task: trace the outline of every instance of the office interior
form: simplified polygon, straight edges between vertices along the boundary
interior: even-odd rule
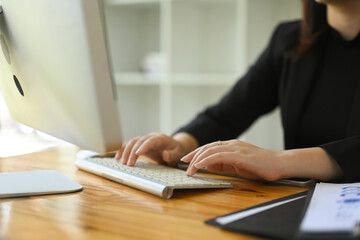
[[[107,34],[116,90],[119,100],[119,114],[124,140],[158,131],[170,135],[205,107],[214,103],[244,74],[266,46],[273,31],[279,22],[299,19],[301,15],[301,0],[104,0]],[[271,202],[306,194],[309,186],[289,186],[214,175],[212,177],[225,180],[234,184],[234,188],[222,190],[187,190],[177,192],[173,199],[166,200],[124,185],[92,175],[75,167],[74,160],[79,148],[16,122],[12,120],[1,97],[0,90],[0,149],[1,167],[4,172],[54,168],[82,184],[85,190],[75,193],[2,200],[0,211],[0,238],[13,239],[255,239],[242,231],[238,231],[241,235],[206,225],[217,217]],[[278,108],[259,120],[239,138],[243,140],[268,149],[283,149],[283,135]],[[288,222],[287,217],[283,217],[284,222]]]
[[[152,0],[105,0],[106,25],[115,83],[119,99],[119,110],[124,140],[156,131],[170,134],[193,118],[203,108],[216,102],[247,70],[265,47],[275,26],[282,21],[299,19],[301,15],[300,1],[295,0]],[[64,143],[13,121],[7,112],[5,104],[1,101],[0,107],[1,133],[1,143],[0,156],[6,156],[20,154],[55,146]],[[283,139],[279,111],[275,111],[260,119],[244,134],[239,138],[265,148],[283,149]],[[11,149],[13,141],[18,143],[16,149]]]

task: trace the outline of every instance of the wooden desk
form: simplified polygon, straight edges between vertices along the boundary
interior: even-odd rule
[[[240,179],[228,178],[236,186],[232,189],[208,190],[189,190],[176,192],[171,200],[164,200],[155,196],[119,184],[77,169],[74,164],[77,148],[70,148],[56,149],[14,157],[0,159],[0,171],[5,172],[38,169],[56,169],[84,186],[84,190],[76,193],[0,200],[0,239],[11,240],[42,239],[52,240],[59,239],[100,239],[197,239],[254,239],[247,236],[225,231],[204,224],[204,220],[212,218],[271,200],[306,190],[302,188],[283,186],[267,185]]]

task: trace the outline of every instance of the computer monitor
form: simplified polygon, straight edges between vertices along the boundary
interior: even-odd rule
[[[0,16],[0,39],[1,43],[0,58],[0,88],[11,115],[17,121],[85,149],[102,153],[113,151],[121,147],[121,136],[116,94],[108,54],[104,19],[101,0],[60,0],[56,1],[42,0],[0,0],[1,11]]]

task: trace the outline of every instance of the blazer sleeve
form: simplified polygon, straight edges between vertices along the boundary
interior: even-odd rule
[[[209,107],[199,114],[187,125],[179,129],[177,132],[187,132],[196,138],[200,145],[219,140],[227,140],[236,138],[248,128],[258,117],[271,111],[278,105],[278,81],[279,77],[276,68],[276,64],[281,58],[274,52],[275,46],[279,44],[277,39],[282,25],[279,25],[275,31],[268,45],[256,62],[248,71],[246,75],[239,79],[226,95],[215,105]]]
[[[319,146],[322,148],[329,154],[333,157],[338,164],[342,170],[344,174],[342,181],[349,182],[356,182],[360,181],[360,136],[355,136],[347,138],[341,140],[321,145]]]

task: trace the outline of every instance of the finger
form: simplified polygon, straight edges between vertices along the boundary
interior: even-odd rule
[[[181,161],[188,163],[196,157],[195,155],[199,153],[198,152],[206,150],[207,147],[210,147],[219,146],[218,142],[214,143],[213,143],[205,145],[202,147],[200,147],[186,155],[182,158],[181,157]]]
[[[205,158],[216,153],[221,152],[231,152],[231,147],[225,146],[221,146],[212,144],[208,146],[201,151],[196,154],[193,159],[194,163],[200,161]]]
[[[146,136],[144,137],[138,138],[138,139],[133,146],[130,153],[127,163],[128,166],[134,166],[137,159],[139,155],[136,153],[143,143],[148,137]]]
[[[116,161],[120,161],[119,160],[121,157],[122,153],[122,149],[121,149],[117,151],[114,158]]]
[[[198,148],[194,150],[186,155],[179,160],[186,163],[189,163],[193,158],[198,151],[200,151],[200,149]]]
[[[157,149],[161,150],[165,148],[166,148],[166,141],[165,141],[163,136],[157,135],[150,135],[142,144],[136,152],[137,155],[143,155],[150,151],[150,150]]]
[[[126,144],[126,145],[121,157],[121,160],[122,164],[126,165],[129,159],[130,154],[132,149],[134,145],[138,139],[139,138],[135,138],[131,140]]]
[[[125,148],[126,144],[126,142],[124,142],[121,147],[116,153],[114,158],[115,158],[116,161],[119,161]]]
[[[224,146],[221,145],[221,146],[216,142],[214,142],[206,145],[199,149],[199,151],[197,151],[191,160],[191,161],[187,170],[187,174],[189,175],[193,175],[199,168],[198,169],[195,165],[204,158],[219,151],[224,151]]]
[[[230,165],[234,167],[240,167],[241,169],[241,160],[239,160],[239,158],[236,159],[233,153],[225,152],[219,152],[221,153],[216,153],[205,158],[197,162],[195,165],[196,168],[203,168],[208,166],[211,165],[219,164],[220,163],[224,165]]]
[[[189,172],[193,172],[192,176],[197,170],[199,170],[194,167],[194,164],[196,164],[198,160],[198,156],[206,149],[207,145],[206,144],[205,146],[198,148],[194,154],[189,164],[187,171],[186,172],[188,176],[189,174]],[[192,170],[189,170],[190,169]]]
[[[225,152],[218,152],[216,153],[211,155],[194,163],[193,167],[189,169],[188,170],[187,174],[190,176],[194,174],[198,169],[205,168],[218,164],[233,166],[234,168],[234,161],[235,157],[233,153]],[[230,166],[225,168],[229,168],[230,170]]]

